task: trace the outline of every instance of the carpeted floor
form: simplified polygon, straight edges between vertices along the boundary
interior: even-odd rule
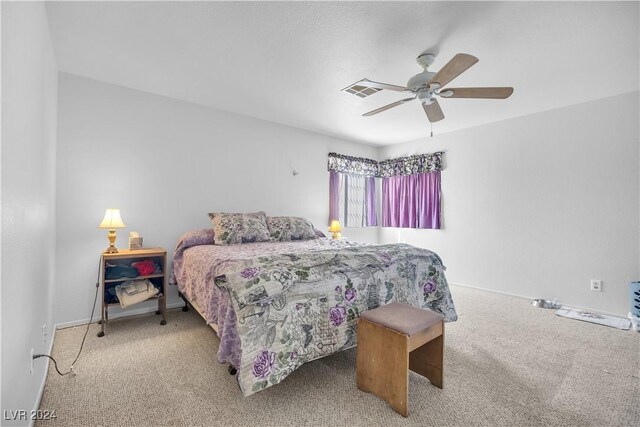
[[[37,425],[179,425],[272,426],[325,425],[331,426],[432,425],[553,425],[640,426],[640,334],[557,317],[552,310],[535,308],[526,300],[460,287],[451,286],[460,321],[446,325],[445,389],[434,388],[425,378],[410,373],[410,416],[406,419],[398,415],[382,400],[358,390],[355,385],[355,348],[305,365],[280,384],[247,398],[242,397],[235,380],[215,359],[219,341],[214,332],[195,312],[170,311],[167,326],[160,326],[155,314],[111,321],[106,337],[96,338],[97,324],[92,326],[74,377],[58,377],[51,366],[40,409],[56,410],[56,422],[42,422]],[[85,327],[57,331],[53,353],[65,371],[74,358]]]

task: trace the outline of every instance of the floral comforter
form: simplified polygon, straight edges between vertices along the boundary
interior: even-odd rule
[[[178,248],[174,257],[174,275],[171,281],[179,284],[181,292],[198,301],[208,322],[217,323],[221,342],[217,360],[231,363],[238,368],[238,381],[243,394],[247,396],[278,383],[304,363],[356,345],[356,326],[359,313],[392,302],[403,302],[442,313],[447,321],[455,321],[457,317],[440,258],[433,252],[404,244],[382,245],[360,245],[343,241],[335,242],[327,238],[301,242],[259,243],[221,247],[210,245]],[[217,253],[215,260],[203,255]]]

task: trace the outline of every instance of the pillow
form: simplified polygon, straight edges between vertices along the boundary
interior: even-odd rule
[[[270,241],[269,232],[266,222],[266,214],[262,212],[254,213],[208,213],[213,223],[214,239],[214,245],[228,245],[246,243]]]
[[[319,230],[314,228],[314,230],[316,237],[321,238],[326,238],[326,236],[323,232]]]
[[[207,229],[193,230],[184,233],[180,238],[177,244],[173,255],[171,273],[169,280],[169,284],[173,285],[177,285],[177,280],[176,275],[180,275],[182,271],[183,261],[183,254],[185,250],[191,247],[201,245],[214,245],[214,235],[212,227]]]
[[[286,241],[307,240],[317,238],[313,225],[307,219],[299,217],[289,217],[284,216],[280,217],[267,217],[267,224],[271,239],[275,241]]]
[[[176,251],[182,248],[186,249],[193,246],[202,245],[212,245],[214,242],[214,236],[213,229],[208,228],[206,229],[192,230],[184,233],[179,239],[178,243],[176,247]]]

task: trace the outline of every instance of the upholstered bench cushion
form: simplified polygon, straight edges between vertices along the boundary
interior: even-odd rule
[[[406,304],[398,303],[391,303],[363,313],[359,317],[365,319],[371,322],[399,332],[405,335],[410,336],[435,324],[443,320],[445,316],[427,309],[420,309]]]

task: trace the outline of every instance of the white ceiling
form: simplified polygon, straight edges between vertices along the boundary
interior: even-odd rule
[[[391,144],[426,137],[430,126],[419,103],[409,103],[371,117],[361,117],[363,113],[404,97],[401,93],[383,91],[363,100],[339,90],[362,78],[402,85],[420,70],[414,58],[426,49],[438,54],[431,70],[436,71],[458,52],[471,53],[481,60],[448,86],[514,86],[514,95],[506,100],[446,99],[439,101],[447,118],[433,126],[437,134],[639,90],[640,68],[639,2],[292,2],[52,2],[47,4],[50,26],[60,71],[255,117],[345,139],[377,145]]]

